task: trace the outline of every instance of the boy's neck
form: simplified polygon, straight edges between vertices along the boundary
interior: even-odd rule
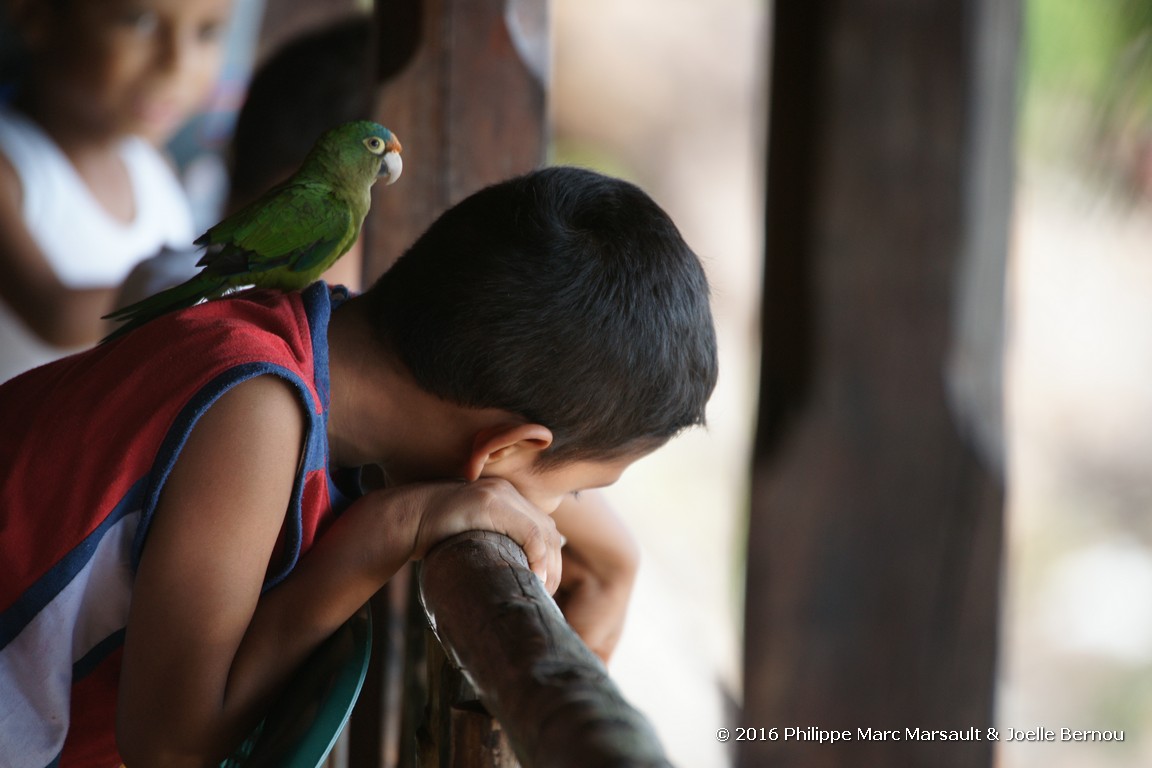
[[[365,301],[353,297],[334,311],[329,328],[330,400],[328,433],[331,462],[338,467],[354,467],[370,464],[380,465],[390,477],[402,481],[463,476],[473,445],[474,436],[485,427],[508,416],[496,409],[472,409],[454,405],[424,391],[391,352],[375,337],[364,311]]]

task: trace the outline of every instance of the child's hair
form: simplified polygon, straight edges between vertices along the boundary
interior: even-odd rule
[[[260,66],[251,82],[233,134],[230,159],[231,209],[248,202],[295,170],[321,134],[338,123],[371,118],[373,97],[372,38],[371,16],[357,14],[308,33],[285,44]]]
[[[559,166],[541,170],[480,190],[443,214],[366,294],[381,341],[394,351],[424,390],[465,407],[498,407],[550,428],[555,441],[540,459],[545,466],[578,459],[604,460],[657,447],[682,430],[705,422],[705,406],[717,379],[716,342],[704,269],[665,212],[637,186],[587,170]]]
[[[14,95],[27,67],[27,54],[20,36],[11,19],[7,3],[0,5],[0,103],[6,103]]]

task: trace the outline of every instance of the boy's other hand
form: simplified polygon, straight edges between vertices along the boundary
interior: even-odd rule
[[[565,545],[563,580],[555,595],[557,603],[569,624],[585,643],[604,663],[608,663],[621,637],[630,600],[635,576],[635,569],[605,567],[605,563],[588,562],[583,552]]]
[[[562,503],[553,516],[560,531],[568,539],[563,551],[564,570],[562,582],[554,597],[568,622],[590,649],[607,664],[622,634],[639,566],[640,553],[638,543],[623,521],[600,492],[588,492]]]

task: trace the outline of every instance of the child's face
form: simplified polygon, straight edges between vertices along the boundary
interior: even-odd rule
[[[165,142],[204,101],[217,76],[221,60],[223,30],[231,11],[232,0],[64,0],[59,13],[48,25],[40,40],[31,41],[41,70],[40,85],[46,91],[43,107],[56,110],[55,118],[68,120],[72,129],[101,134],[136,134],[159,143]]]
[[[508,481],[530,502],[549,515],[556,510],[563,498],[591,489],[606,487],[616,482],[625,470],[644,454],[637,454],[611,460],[585,461],[576,461],[565,463],[547,469],[524,472],[520,471],[508,477],[498,472],[485,471],[481,476],[499,476]]]

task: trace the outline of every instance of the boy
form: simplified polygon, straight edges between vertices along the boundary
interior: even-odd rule
[[[321,282],[296,295],[253,290],[162,317],[114,342],[29,373],[0,388],[0,461],[8,470],[0,490],[0,747],[16,766],[91,765],[205,766],[216,763],[242,740],[294,669],[402,566],[448,536],[469,529],[499,530],[517,541],[551,592],[560,580],[560,539],[549,516],[565,496],[612,483],[628,465],[690,426],[701,424],[716,377],[715,341],[703,269],[663,211],[633,185],[578,169],[552,168],[484,189],[445,213],[367,293],[344,301]],[[347,478],[332,479],[327,467],[376,467],[388,481],[347,504]]]

